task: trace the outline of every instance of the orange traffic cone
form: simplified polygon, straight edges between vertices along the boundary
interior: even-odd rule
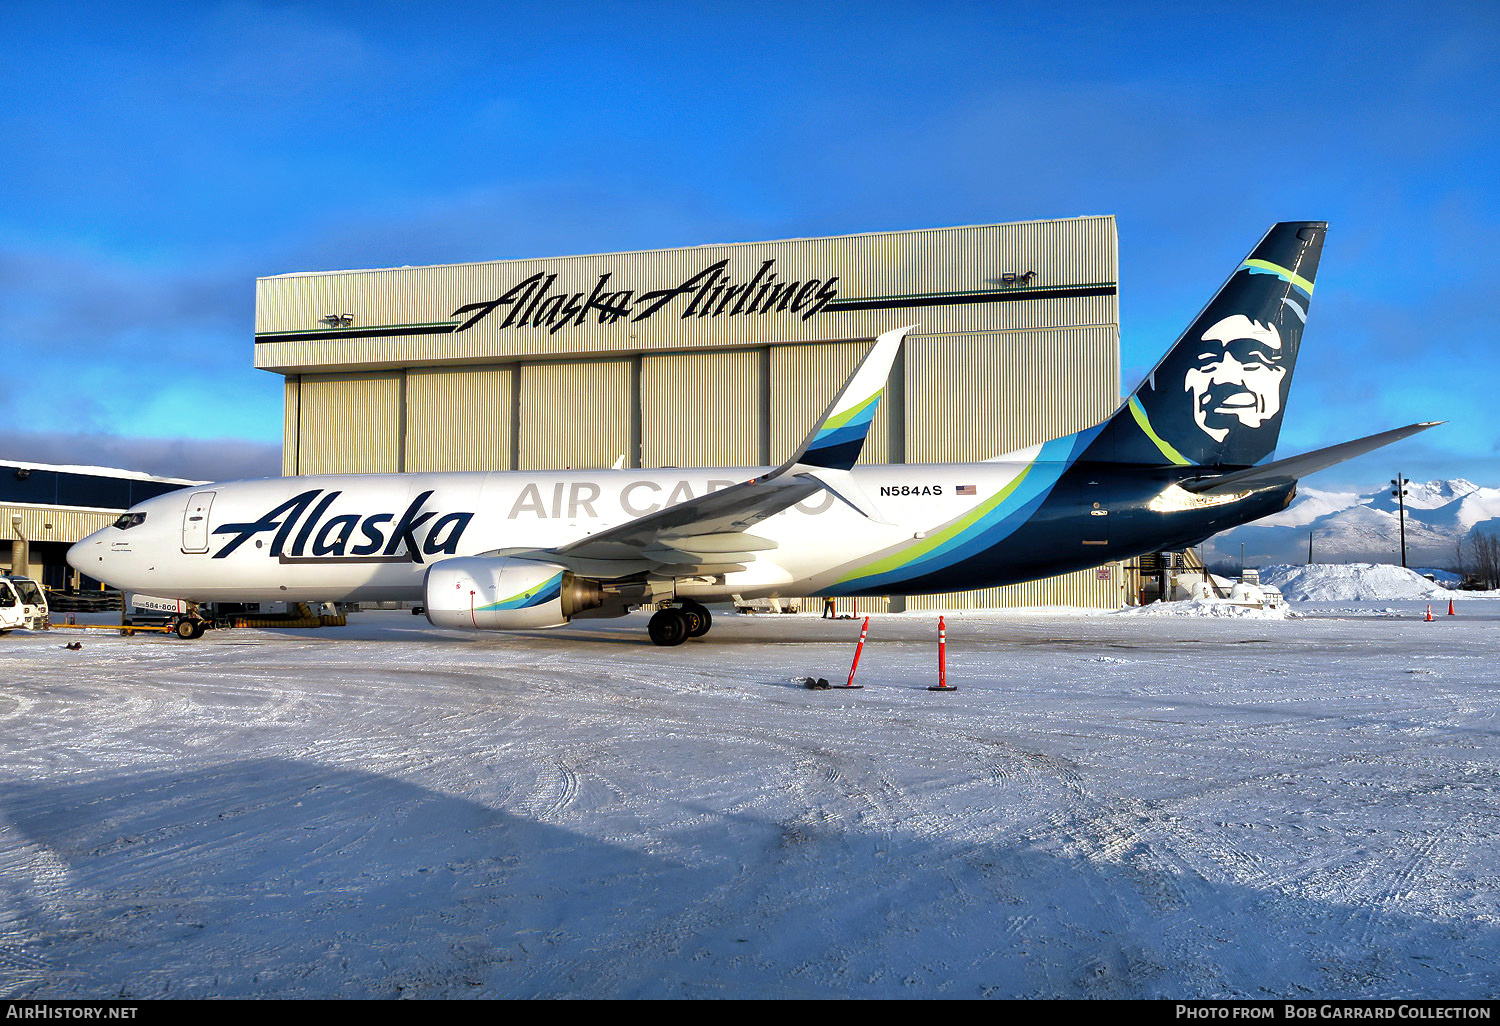
[[[854,683],[857,668],[867,636],[869,625],[869,617],[867,616],[864,621],[847,683],[843,685],[830,685],[834,687],[853,689],[862,689],[864,685],[858,685]]]
[[[1432,622],[1434,618],[1432,614],[1430,604],[1428,604],[1426,609],[1426,613],[1425,620],[1428,622]]]
[[[939,625],[938,667],[939,675],[938,685],[928,687],[929,691],[947,692],[956,691],[956,686],[947,684],[946,673],[946,633],[944,617],[940,616]]]
[[[1453,616],[1455,615],[1453,600],[1450,598],[1448,614],[1446,615]]]

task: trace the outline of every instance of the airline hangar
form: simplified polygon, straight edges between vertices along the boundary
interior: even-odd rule
[[[775,465],[791,453],[879,332],[913,323],[860,462],[917,463],[981,460],[1095,424],[1114,411],[1120,399],[1116,227],[1112,215],[1079,218],[483,263],[277,275],[257,281],[255,366],[285,375],[284,474]],[[1117,563],[1034,583],[953,595],[859,601],[859,611],[1063,604],[1113,608],[1125,604],[1127,583]]]

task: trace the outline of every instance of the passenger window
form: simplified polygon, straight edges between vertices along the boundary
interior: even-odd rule
[[[14,593],[8,585],[0,585],[0,608],[10,608],[16,606],[16,598]]]

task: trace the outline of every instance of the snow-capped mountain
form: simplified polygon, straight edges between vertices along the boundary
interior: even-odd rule
[[[1289,508],[1275,515],[1213,537],[1200,548],[1207,564],[1239,563],[1242,543],[1247,566],[1308,562],[1310,533],[1314,563],[1356,562],[1399,563],[1401,552],[1398,506],[1389,484],[1365,493],[1323,491],[1303,485]],[[1406,501],[1406,542],[1408,567],[1451,567],[1456,561],[1456,543],[1475,529],[1500,535],[1500,488],[1484,487],[1462,479],[1408,483]]]

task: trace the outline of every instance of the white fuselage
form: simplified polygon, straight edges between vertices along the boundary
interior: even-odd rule
[[[427,567],[446,557],[558,547],[664,508],[753,477],[764,470],[733,468],[350,475],[281,478],[233,482],[169,493],[133,507],[137,524],[105,528],[76,543],[68,557],[75,569],[123,590],[203,602],[420,600]],[[867,517],[825,489],[753,526],[753,535],[776,543],[739,571],[677,580],[676,594],[701,600],[817,594],[854,561],[912,540],[982,504],[1027,469],[1034,448],[1000,461],[970,464],[872,466],[857,468],[854,477],[880,518]]]

